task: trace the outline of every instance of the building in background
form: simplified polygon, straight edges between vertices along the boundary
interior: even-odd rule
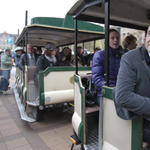
[[[6,32],[0,33],[0,50],[11,49],[9,50],[13,49],[14,45],[14,42],[17,37],[18,36],[14,34],[10,34],[5,31]]]

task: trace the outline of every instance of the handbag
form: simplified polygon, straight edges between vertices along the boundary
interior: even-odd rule
[[[92,106],[96,105],[96,91],[95,86],[92,80],[93,79],[85,78],[86,77],[82,78],[82,83],[85,88],[85,102],[87,107],[94,107]]]

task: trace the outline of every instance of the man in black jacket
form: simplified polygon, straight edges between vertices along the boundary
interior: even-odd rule
[[[50,67],[55,66],[57,60],[56,59],[54,55],[54,52],[58,50],[54,44],[52,43],[48,43],[45,47],[46,49],[43,55],[39,56],[39,57],[36,64],[36,71],[34,76],[34,80],[35,84],[38,84],[38,74],[40,71],[44,71],[46,68]]]

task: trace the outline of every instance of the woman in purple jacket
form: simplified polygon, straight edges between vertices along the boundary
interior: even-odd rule
[[[120,38],[119,33],[118,31],[114,29],[110,29],[109,33],[109,86],[112,87],[116,85],[117,76],[120,64],[121,57],[122,53],[122,48],[119,44]],[[95,85],[95,87],[97,91],[97,105],[100,105],[101,91],[103,85],[104,87],[104,78],[105,56],[105,50],[103,50],[95,53],[93,58],[92,65],[92,79]]]

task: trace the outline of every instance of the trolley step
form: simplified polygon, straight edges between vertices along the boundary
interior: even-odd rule
[[[13,88],[15,97],[17,104],[18,108],[20,112],[21,119],[28,122],[35,122],[36,120],[27,116],[27,114],[23,105],[21,102],[21,98],[20,100],[19,96],[17,92],[17,88],[16,90],[15,84],[13,84]]]
[[[27,105],[35,107],[40,105],[35,101],[27,101]]]

